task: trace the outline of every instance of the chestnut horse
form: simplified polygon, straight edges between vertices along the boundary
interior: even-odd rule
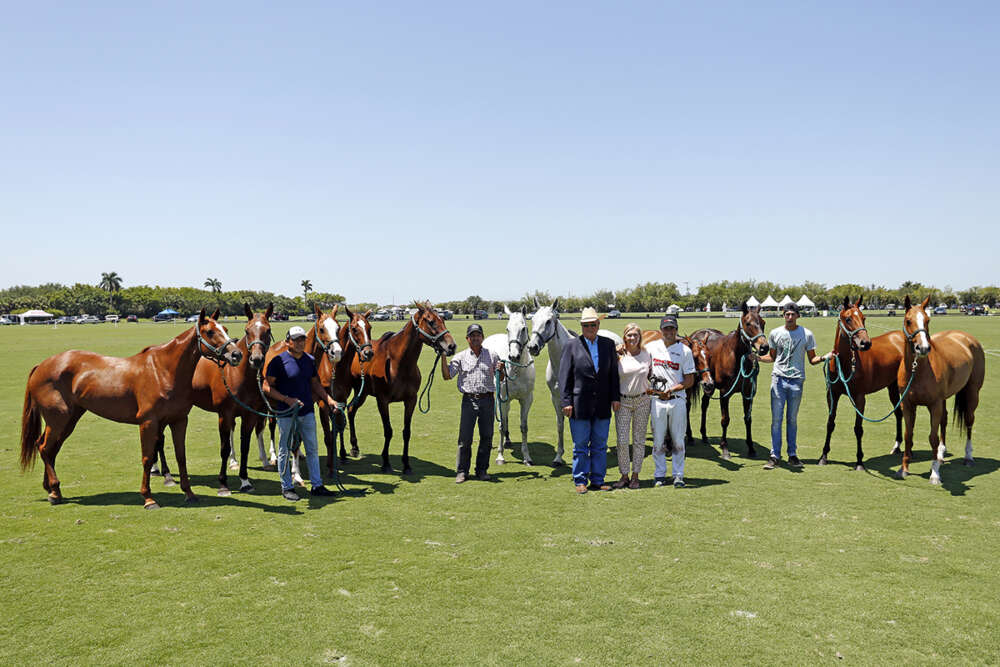
[[[389,446],[393,433],[389,413],[389,403],[404,402],[403,450],[402,461],[404,475],[412,473],[408,453],[413,410],[417,403],[422,376],[418,367],[419,358],[423,345],[429,346],[440,356],[449,356],[455,353],[456,345],[442,318],[428,302],[415,304],[417,310],[401,331],[394,333],[388,332],[373,343],[373,357],[369,364],[352,363],[351,376],[356,398],[347,408],[352,450],[358,448],[354,421],[357,412],[369,395],[374,396],[381,416],[384,436],[382,455],[382,472],[392,472],[388,454]]]
[[[697,381],[686,392],[686,413],[688,417],[686,429],[686,445],[691,445],[693,441],[690,417],[690,407],[702,390],[709,396],[714,390],[714,380],[711,373],[708,350],[703,340],[695,339],[689,336],[678,336],[678,340],[691,349],[695,365],[695,374]],[[655,340],[662,340],[661,332],[654,330],[644,330],[641,336],[641,343],[642,347]]]
[[[724,335],[713,329],[704,329],[694,332],[690,337],[705,344],[714,385],[722,392],[718,399],[720,403],[722,434],[720,441],[721,457],[726,460],[730,459],[727,437],[727,430],[730,422],[729,401],[734,393],[738,393],[742,399],[746,434],[747,454],[748,458],[756,458],[756,453],[751,436],[752,414],[752,403],[756,390],[756,384],[759,368],[755,357],[768,352],[767,338],[764,332],[764,319],[744,302],[738,326],[733,332]],[[706,417],[711,395],[707,390],[702,396],[701,439],[707,444]]]
[[[955,423],[967,431],[964,465],[973,466],[972,449],[972,432],[979,395],[985,377],[985,354],[979,341],[967,333],[955,330],[942,332],[931,336],[929,332],[929,316],[926,311],[930,296],[918,304],[912,304],[908,295],[904,304],[905,311],[903,329],[908,344],[904,346],[905,354],[897,373],[897,384],[905,393],[901,402],[905,425],[904,438],[905,446],[901,468],[896,478],[905,478],[909,473],[909,464],[912,457],[913,431],[917,406],[927,406],[930,414],[930,429],[929,440],[934,457],[930,477],[930,484],[940,484],[940,466],[944,459],[945,445],[939,442],[938,430],[944,419],[944,405],[948,397],[955,396],[953,410]]]
[[[323,380],[325,372],[328,379],[332,368],[343,357],[343,349],[338,339],[339,326],[336,319],[340,304],[335,304],[329,313],[323,313],[319,305],[314,304],[314,313],[316,317],[314,324],[307,332],[305,352],[313,357],[316,363],[318,375],[324,387],[328,386],[328,380]],[[265,372],[272,359],[288,349],[289,345],[287,339],[274,343],[267,352],[263,368]],[[333,475],[335,462],[333,458],[335,451],[334,442],[326,436],[328,473]],[[319,408],[325,435],[329,430],[329,420],[325,400],[317,400],[315,405]],[[298,457],[294,455],[291,460],[293,482],[300,485],[305,484],[300,475]],[[269,422],[271,458],[274,458],[276,420],[272,417]],[[261,421],[258,431],[258,441],[262,461],[264,457],[264,447],[260,432],[264,425]],[[298,443],[290,443],[292,448],[297,449]]]
[[[166,427],[170,427],[183,490],[189,503],[198,500],[191,489],[186,468],[185,439],[188,414],[193,404],[192,380],[199,358],[206,356],[237,366],[243,355],[217,320],[218,311],[210,318],[202,308],[197,324],[166,343],[149,347],[129,358],[108,357],[85,351],[71,350],[48,358],[32,369],[28,378],[23,406],[20,462],[23,470],[31,466],[38,454],[45,464],[43,484],[51,504],[63,502],[59,480],[55,472],[55,460],[63,443],[70,435],[79,419],[88,410],[105,419],[139,426],[143,469],[140,491],[147,509],[159,508],[149,489],[150,469],[155,459],[157,443]],[[42,418],[45,422],[44,432],[41,427]]]
[[[338,331],[338,339],[341,346],[345,351],[341,359],[319,378],[337,403],[342,414],[347,414],[348,398],[353,387],[352,367],[360,374],[364,365],[370,363],[374,355],[370,321],[371,309],[363,314],[352,313],[345,305],[345,311],[349,319]],[[342,462],[347,460],[342,425],[328,431],[327,415],[325,411],[320,413],[326,438],[335,438],[338,431],[340,435],[340,455]],[[351,456],[357,457],[359,452],[356,440],[352,438]],[[333,442],[328,442],[328,451]],[[359,399],[356,393],[354,403]]]
[[[248,477],[247,466],[250,439],[258,419],[267,409],[260,392],[258,376],[262,371],[267,350],[271,344],[271,328],[269,319],[273,312],[273,304],[269,304],[265,312],[255,315],[250,306],[245,304],[246,324],[244,328],[245,334],[236,345],[244,356],[237,367],[223,367],[211,359],[203,358],[198,362],[192,382],[194,404],[203,410],[218,414],[221,462],[218,493],[221,497],[230,495],[227,476],[227,460],[231,454],[233,433],[237,416],[241,418],[240,439],[240,465],[239,470],[240,492],[253,492],[253,486]],[[169,473],[164,466],[164,475]]]
[[[857,441],[855,470],[864,471],[862,443],[866,395],[887,389],[896,420],[895,449],[902,443],[902,410],[898,405],[900,396],[897,384],[897,374],[904,355],[905,336],[899,331],[891,331],[871,339],[865,326],[866,319],[861,309],[862,297],[852,304],[846,296],[836,326],[834,347],[837,357],[826,363],[828,416],[825,444],[817,465],[827,465],[839,398],[846,393],[855,411],[855,433]]]

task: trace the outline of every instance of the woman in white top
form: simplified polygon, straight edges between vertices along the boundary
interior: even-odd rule
[[[631,323],[626,326],[624,333],[624,343],[619,349],[619,367],[621,399],[619,411],[615,414],[618,462],[622,477],[613,486],[618,489],[628,486],[631,490],[639,488],[639,475],[645,453],[645,440],[650,417],[651,398],[647,393],[651,360],[650,354],[641,345],[641,331],[637,324]],[[631,480],[629,476],[630,451],[631,455]]]

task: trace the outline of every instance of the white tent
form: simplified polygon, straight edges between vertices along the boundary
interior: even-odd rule
[[[24,325],[30,320],[42,321],[51,319],[53,315],[43,310],[37,309],[30,310],[16,316],[20,319],[20,324]]]
[[[796,303],[801,307],[810,308],[815,308],[815,303],[807,296],[803,294],[800,298]]]
[[[751,295],[745,302],[748,307],[759,307],[760,303],[755,297]]]
[[[779,307],[784,307],[786,304],[794,302],[788,294],[786,294],[780,301],[778,304]]]
[[[761,303],[761,307],[766,308],[777,308],[779,305],[777,301],[775,301],[773,297],[769,294],[765,300]]]
[[[672,304],[667,308],[666,313],[671,315],[675,315],[681,311],[681,307],[676,304]]]

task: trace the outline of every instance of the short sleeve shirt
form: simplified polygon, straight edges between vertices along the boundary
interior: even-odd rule
[[[667,348],[663,340],[655,340],[644,346],[651,356],[651,379],[653,388],[662,391],[670,387],[683,382],[684,376],[695,372],[695,366],[691,350],[679,340]],[[682,394],[678,398],[687,398]]]
[[[478,357],[469,348],[455,355],[448,363],[449,372],[453,377],[457,376],[457,388],[463,393],[488,393],[494,391],[494,368],[495,361],[492,354],[487,348],[483,347]]]
[[[771,331],[768,337],[768,346],[774,350],[774,364],[772,375],[790,379],[805,379],[805,365],[806,351],[816,349],[816,342],[811,331],[801,325],[790,331],[783,326]]]
[[[313,357],[305,352],[297,359],[286,350],[272,359],[267,368],[266,375],[275,378],[276,382],[275,388],[284,395],[297,399],[302,402],[304,407],[298,411],[300,415],[313,412],[313,399],[311,381],[313,377],[317,376],[317,368]]]

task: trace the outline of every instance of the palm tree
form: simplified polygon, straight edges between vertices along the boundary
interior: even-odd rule
[[[118,291],[122,288],[123,280],[116,272],[102,272],[99,288],[109,292],[109,310],[112,306],[112,300],[114,292]]]
[[[311,291],[313,286],[310,280],[301,280],[301,285],[303,289],[304,301],[307,301],[308,297],[308,293]]]
[[[220,292],[222,285],[221,281],[215,278],[207,278],[203,284],[205,288],[210,288],[212,292],[216,294]]]

